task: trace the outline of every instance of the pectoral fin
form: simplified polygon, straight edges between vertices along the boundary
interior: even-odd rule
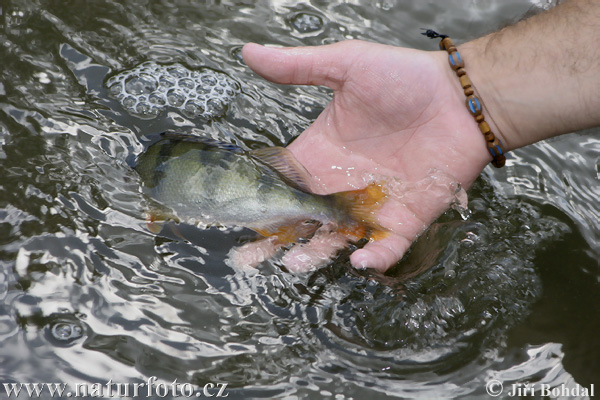
[[[153,221],[147,220],[146,225],[147,229],[151,232],[155,234],[161,233],[160,232],[164,225],[164,221]]]
[[[146,225],[149,231],[155,234],[160,233],[165,223],[170,220],[177,222],[179,222],[179,218],[172,214],[165,213],[160,210],[156,209],[152,209],[147,212],[146,217]]]
[[[259,228],[257,227],[250,228],[264,237],[277,237],[278,241],[284,244],[289,244],[297,242],[301,239],[310,237],[318,229],[321,224],[317,221],[303,221],[292,224],[275,227],[265,226]]]

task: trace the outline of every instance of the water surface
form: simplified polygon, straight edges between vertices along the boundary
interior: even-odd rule
[[[243,64],[239,48],[248,41],[278,45],[317,45],[347,39],[360,39],[432,50],[434,44],[418,34],[423,26],[450,33],[457,43],[472,39],[548,6],[548,2],[518,0],[454,1],[252,2],[248,1],[62,2],[3,1],[0,35],[0,320],[0,377],[2,382],[142,382],[153,376],[164,382],[228,382],[229,398],[289,398],[483,397],[487,380],[546,383],[553,386],[600,383],[600,349],[595,336],[600,328],[600,208],[600,138],[598,130],[570,134],[514,152],[503,170],[486,169],[469,194],[471,215],[466,221],[452,210],[443,215],[414,246],[410,254],[385,276],[352,270],[345,251],[328,267],[304,276],[283,272],[276,259],[251,272],[234,270],[223,263],[228,250],[248,239],[251,232],[179,226],[188,241],[166,230],[158,236],[145,229],[143,197],[130,161],[144,149],[147,137],[168,129],[200,134],[249,148],[286,144],[314,120],[332,96],[326,88],[276,86],[257,77]],[[236,94],[221,98],[211,79],[192,89],[206,100],[200,109],[189,109],[174,96],[173,103],[149,114],[129,106],[109,89],[111,80],[145,62],[166,68],[177,64],[189,72],[225,78]],[[145,91],[144,81],[130,83],[132,90]]]

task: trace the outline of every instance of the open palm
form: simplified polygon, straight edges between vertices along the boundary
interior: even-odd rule
[[[315,185],[315,191],[337,192],[352,189],[361,184],[365,173],[395,178],[397,190],[378,214],[379,223],[392,232],[386,238],[371,242],[351,255],[351,261],[354,266],[384,271],[397,262],[423,229],[448,208],[456,183],[467,189],[491,159],[476,124],[466,109],[462,91],[442,52],[426,52],[359,41],[348,41],[325,46],[276,49],[248,43],[243,50],[244,61],[258,74],[271,81],[283,84],[325,85],[334,90],[334,98],[313,124],[288,147],[296,157],[320,183]],[[303,251],[314,250],[319,246],[329,247],[332,252],[340,241],[322,240],[314,243],[311,250],[306,244]]]

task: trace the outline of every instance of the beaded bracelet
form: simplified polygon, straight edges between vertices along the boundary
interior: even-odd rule
[[[447,35],[440,34],[430,29],[428,29],[422,34],[432,39],[437,38],[441,38],[440,49],[446,51],[449,55],[449,62],[451,67],[455,72],[459,79],[465,95],[467,97],[466,104],[469,111],[473,116],[485,138],[489,152],[493,158],[492,163],[496,168],[502,168],[505,164],[506,158],[502,142],[496,138],[490,127],[482,113],[482,102],[474,93],[474,88],[472,83],[468,77],[464,68],[464,62],[461,57],[452,41]]]

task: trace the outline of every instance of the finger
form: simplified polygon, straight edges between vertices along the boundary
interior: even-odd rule
[[[350,258],[351,264],[358,269],[364,269],[369,268],[374,269],[380,272],[384,272],[399,261],[408,249],[410,245],[410,241],[403,237],[395,235],[377,241],[371,242],[366,245],[361,249],[355,251]]]
[[[294,84],[325,85],[337,91],[342,85],[348,70],[353,63],[351,55],[360,53],[356,48],[363,45],[360,41],[351,41],[322,46],[308,47],[280,48],[265,47],[254,43],[247,43],[242,50],[243,58],[247,65],[264,78],[280,84]],[[349,52],[351,46],[355,51]]]
[[[267,238],[248,243],[241,246],[232,248],[227,255],[225,262],[227,265],[235,269],[254,268],[266,260],[272,258],[275,254],[283,245],[274,237]]]
[[[317,232],[309,242],[304,244],[298,244],[291,248],[282,258],[282,262],[289,271],[296,273],[310,271],[325,265],[333,258],[338,251],[346,246],[348,242],[347,238],[341,234],[336,232],[331,232],[321,233]]]

